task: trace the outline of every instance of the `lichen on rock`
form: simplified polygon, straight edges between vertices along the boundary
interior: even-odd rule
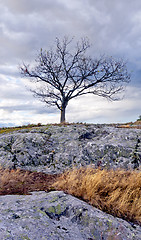
[[[0,235],[1,239],[12,239],[16,240],[23,239],[28,239],[32,240],[39,239],[58,240],[56,239],[75,240],[73,239],[85,240],[94,239],[99,240],[103,239],[107,240],[112,239],[122,240],[141,239],[141,228],[137,225],[132,226],[131,224],[121,219],[117,218],[105,213],[74,197],[70,195],[66,194],[61,191],[48,192],[50,193],[42,192],[33,192],[32,195],[22,196],[15,195],[11,196],[0,196]]]
[[[15,132],[0,135],[0,165],[6,167],[19,167],[23,169],[41,171],[48,173],[57,173],[62,172],[68,168],[75,166],[84,166],[90,164],[97,166],[109,168],[117,168],[132,169],[136,168],[140,169],[141,161],[141,129],[121,129],[105,125],[98,126],[93,124],[89,125],[78,124],[78,125],[53,126],[33,128],[27,131],[19,130]]]

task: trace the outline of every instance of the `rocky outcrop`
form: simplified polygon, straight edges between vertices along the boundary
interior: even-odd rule
[[[82,166],[90,164],[95,164],[93,165],[109,168],[117,168],[121,167],[126,169],[131,168],[136,168],[140,169],[141,159],[141,129],[125,129],[104,125],[95,125],[76,124],[72,125],[56,126],[50,125],[29,129],[23,129],[10,133],[0,135],[0,166],[5,167],[15,168],[19,167],[23,169],[42,171],[46,173],[56,173],[64,171],[67,168],[74,166]]]
[[[53,125],[43,126],[37,128],[27,129],[23,129],[9,133],[0,135],[0,166],[5,167],[27,169],[33,171],[38,171],[48,173],[59,173],[70,167],[92,164],[96,166],[100,166],[104,168],[117,168],[121,167],[126,169],[131,168],[136,168],[140,169],[141,161],[141,129],[125,129],[102,125],[91,125],[78,124],[74,125],[54,126]],[[88,240],[131,240],[141,239],[141,227],[132,223],[128,223],[122,219],[117,218],[103,212],[76,198],[61,191],[55,191],[50,193],[42,192],[34,192],[30,195],[12,195],[0,196],[0,239],[5,240],[20,240],[24,239],[33,240],[37,239],[58,240],[62,239],[67,240],[81,239]]]
[[[58,240],[64,239],[65,240],[72,240],[76,239],[83,240],[115,240],[141,240],[141,228],[136,225],[128,223],[122,219],[116,218],[99,210],[76,198],[70,195],[66,194],[61,191],[57,191],[55,192],[46,193],[44,192],[33,192],[32,195],[22,196],[15,195],[11,196],[0,196],[0,239],[3,240],[20,240],[24,239],[33,240],[37,239]]]

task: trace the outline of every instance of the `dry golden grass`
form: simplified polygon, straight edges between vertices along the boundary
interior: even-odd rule
[[[42,173],[34,172],[27,171],[18,169],[16,170],[0,169],[0,195],[13,194],[28,194],[32,191],[41,191],[62,190],[67,193],[71,194],[77,197],[110,214],[123,218],[123,219],[137,223],[141,226],[141,172],[137,171],[113,170],[105,170],[95,169],[90,166],[86,168],[83,168],[70,170],[62,174],[54,175]]]
[[[60,175],[54,175],[42,173],[28,171],[17,169],[18,170],[0,169],[0,195],[15,194],[27,194],[32,191],[48,191],[52,190],[52,185],[56,180],[56,178]]]
[[[11,133],[22,129],[26,129],[30,131],[33,127],[37,127],[35,128],[43,126],[39,123],[37,124],[31,124],[15,127],[4,127],[0,128],[0,134],[7,133]]]
[[[76,169],[67,172],[63,174],[59,177],[58,181],[52,185],[58,190],[62,190],[88,202],[94,206],[102,210],[115,216],[121,217],[124,219],[135,222],[141,225],[141,172],[133,171],[115,170],[117,171],[111,170],[106,170],[94,169],[91,167],[87,167],[89,168],[84,168]]]
[[[137,120],[137,121],[133,123],[133,122],[128,123],[124,124],[118,126],[118,128],[130,128],[141,129],[141,120]]]
[[[133,126],[127,125],[121,125],[117,127],[120,128],[128,128],[141,129],[141,126],[137,126],[131,125]]]

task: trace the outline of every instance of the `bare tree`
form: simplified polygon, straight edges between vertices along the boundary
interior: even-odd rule
[[[86,54],[87,51],[90,47],[89,41],[85,38],[82,39],[73,46],[74,39],[69,39],[68,37],[64,37],[62,41],[57,38],[55,47],[51,48],[47,51],[44,51],[41,49],[40,53],[36,59],[36,63],[32,68],[28,65],[24,64],[21,67],[21,73],[26,77],[30,78],[30,80],[35,82],[38,86],[37,88],[31,90],[35,96],[39,98],[49,106],[56,106],[61,112],[61,117],[60,121],[65,123],[65,111],[69,101],[72,99],[82,95],[91,94],[97,95],[111,100],[115,100],[119,99],[118,93],[124,90],[124,85],[130,81],[130,76],[127,71],[126,64],[123,60],[116,60],[111,57],[107,57],[103,56],[99,58],[94,59]]]

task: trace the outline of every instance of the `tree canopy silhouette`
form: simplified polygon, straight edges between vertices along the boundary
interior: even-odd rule
[[[112,57],[108,57],[102,56],[98,58],[94,58],[87,54],[88,50],[91,46],[87,38],[83,38],[79,41],[74,44],[74,39],[69,39],[68,37],[64,37],[61,41],[58,37],[54,48],[50,48],[46,51],[41,49],[39,54],[36,59],[34,66],[27,65],[24,63],[21,67],[21,72],[23,76],[28,77],[32,81],[37,84],[37,88],[31,89],[35,97],[37,97],[48,105],[51,106],[55,106],[59,109],[61,113],[61,117],[60,121],[65,123],[65,112],[69,101],[74,98],[88,94],[92,94],[96,95],[112,100],[116,100],[120,98],[118,94],[122,92],[125,86],[130,80],[130,76],[127,70],[126,63],[121,59],[117,60]]]

